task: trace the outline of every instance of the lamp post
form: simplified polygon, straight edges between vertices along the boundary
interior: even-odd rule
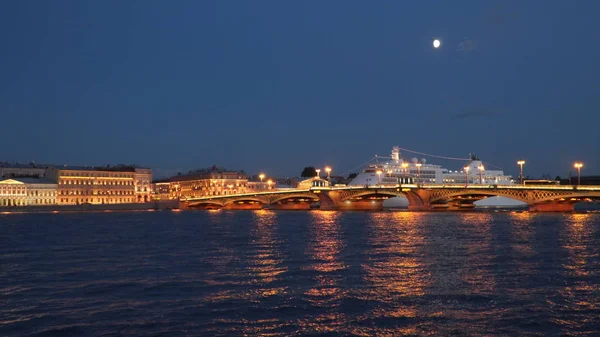
[[[422,165],[421,163],[416,163],[415,165],[417,168],[417,184],[419,184],[420,180],[420,169]]]
[[[380,180],[382,172],[381,170],[377,170],[376,173],[378,176],[378,185],[382,184],[381,183],[381,180]]]
[[[525,161],[524,160],[520,160],[516,163],[519,165],[520,165],[520,183],[523,184],[524,184],[523,167],[523,166],[525,163]]]
[[[267,182],[268,186],[268,189],[271,189],[271,184],[272,186],[273,181],[269,179]]]
[[[468,187],[469,179],[468,174],[470,167],[466,166],[465,168],[464,166],[464,170],[466,175],[466,180],[465,187]]]
[[[331,167],[327,166],[326,165],[325,170],[327,173],[327,179],[330,180],[330,174],[332,170]]]
[[[480,178],[480,184],[483,184],[482,174],[484,170],[484,167],[481,163],[478,167]]]
[[[315,170],[317,174],[316,177],[317,178],[321,179],[320,178],[320,171],[322,170],[319,169],[317,169]]]
[[[406,182],[406,173],[408,165],[409,164],[405,162],[404,161],[401,165],[403,169],[403,179],[405,184]]]
[[[262,184],[264,177],[265,179],[265,174],[261,173],[259,174],[259,178]]]
[[[581,184],[580,180],[581,174],[581,168],[583,167],[583,163],[579,162],[576,162],[574,165],[575,169],[576,167],[578,171],[578,185],[580,185]]]

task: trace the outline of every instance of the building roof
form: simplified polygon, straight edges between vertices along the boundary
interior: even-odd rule
[[[109,165],[103,166],[75,166],[65,165],[63,166],[56,166],[56,168],[63,170],[72,170],[95,171],[103,171],[126,172],[135,172],[136,169],[150,169],[145,167],[140,167],[133,165],[117,165],[113,166]]]
[[[56,185],[57,183],[49,179],[39,178],[31,178],[29,177],[25,178],[21,178],[15,177],[17,178],[9,178],[1,180],[0,181],[1,182],[15,181],[18,182],[25,184],[54,184]]]
[[[118,164],[119,165],[93,166],[65,165],[46,164],[26,163],[28,164],[18,163],[0,162],[0,168],[34,168],[41,169],[54,168],[68,170],[79,170],[102,171],[124,171],[133,172],[137,169],[149,169],[151,168],[134,165],[135,164],[130,165]]]
[[[52,167],[52,165],[41,164],[29,163],[25,164],[21,163],[0,162],[0,167],[5,168],[30,168],[45,169],[49,167]]]

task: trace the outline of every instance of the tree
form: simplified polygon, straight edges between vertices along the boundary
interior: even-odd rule
[[[561,177],[560,176],[556,176],[555,180],[557,181],[561,181]]]
[[[301,174],[301,177],[308,178],[316,177],[317,174],[315,168],[311,166],[304,168]]]

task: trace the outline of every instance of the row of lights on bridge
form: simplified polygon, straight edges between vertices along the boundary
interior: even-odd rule
[[[520,160],[516,162],[520,167],[520,183],[523,184],[524,182],[523,169],[523,165],[526,163],[525,160]],[[578,171],[578,185],[580,184],[581,170],[583,163],[579,162],[575,162],[574,166]],[[479,165],[478,169],[480,177],[480,183],[483,183],[483,179],[482,175],[485,168],[483,165]],[[330,180],[332,168],[327,165],[324,169],[327,174],[327,179]],[[417,179],[420,179],[420,169],[423,163],[416,163],[415,165],[417,168]],[[381,174],[383,174],[383,170],[377,170],[376,173],[378,176],[378,184],[382,183],[381,182]],[[406,171],[409,164],[404,162],[401,165],[403,169],[404,176],[406,176]],[[471,167],[465,166],[464,169],[466,177],[466,181],[468,184],[468,173]],[[316,169],[316,178],[320,178],[321,169]],[[262,183],[266,175],[262,173],[258,175]],[[270,188],[273,182],[270,179],[267,182]],[[388,173],[393,173],[389,169]]]
[[[524,185],[523,166],[526,162],[524,160],[520,160],[516,163],[520,166],[520,183]],[[574,162],[574,166],[578,171],[578,185],[580,185],[581,169],[583,167],[583,163],[579,162]],[[480,178],[480,183],[483,184],[483,179],[482,174],[485,169],[484,165],[479,165],[478,167]],[[422,165],[421,163],[416,163],[415,165],[417,168],[417,179],[420,179],[420,169]],[[471,167],[465,166],[464,169],[466,177],[467,184],[469,180],[468,177],[468,173]],[[381,170],[377,170],[376,172],[378,176],[378,184],[380,184],[381,174],[384,172]],[[408,163],[402,163],[401,165],[403,169],[405,176],[406,174],[406,168],[408,167]],[[389,172],[391,175],[391,170]]]
[[[523,166],[526,162],[524,160],[520,160],[516,163],[520,166],[520,183],[523,184],[524,184]],[[581,183],[580,181],[581,175],[581,168],[583,167],[583,163],[581,162],[575,162],[574,165],[578,172],[578,185],[582,184]]]
[[[262,184],[264,178],[266,177],[264,173],[260,173],[259,176],[259,178]],[[269,180],[268,178],[267,183],[269,187],[270,188],[273,183],[273,182],[270,178]]]

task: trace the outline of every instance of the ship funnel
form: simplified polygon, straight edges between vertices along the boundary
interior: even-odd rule
[[[425,158],[421,158],[421,163],[424,164],[426,163],[426,159]]]
[[[400,158],[400,151],[399,147],[395,146],[394,146],[391,153],[392,160],[395,160],[393,161],[398,162]]]

